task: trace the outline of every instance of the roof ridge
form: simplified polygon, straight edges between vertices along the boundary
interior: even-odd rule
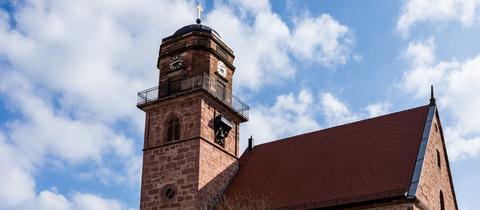
[[[391,113],[378,116],[364,119],[344,124],[326,128],[321,129],[301,134],[291,136],[279,139],[264,143],[256,145],[254,146],[257,147],[275,143],[279,143],[290,140],[294,140],[298,137],[309,135],[314,133],[326,131],[343,127],[350,126],[356,124],[365,122],[373,120],[380,118],[382,118],[401,113],[415,110],[421,108],[429,107],[429,105],[424,105],[420,106],[404,110],[393,112]]]

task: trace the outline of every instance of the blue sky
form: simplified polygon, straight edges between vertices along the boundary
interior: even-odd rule
[[[250,121],[241,127],[241,146],[245,149],[247,136],[253,135],[258,144],[306,132],[427,104],[430,84],[434,84],[452,170],[459,208],[463,210],[479,209],[478,196],[480,168],[480,94],[480,0],[414,0],[392,1],[375,0],[359,1],[227,0],[202,1],[206,8],[202,22],[217,30],[236,55],[235,92],[251,106]],[[160,41],[182,26],[194,23],[196,16],[194,1],[122,0],[118,1],[0,0],[0,187],[0,209],[42,209],[55,210],[138,209],[144,118],[144,113],[136,108],[136,92],[156,85],[159,74],[155,67]]]

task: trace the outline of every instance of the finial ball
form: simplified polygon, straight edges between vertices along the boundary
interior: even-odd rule
[[[201,19],[199,18],[197,18],[196,21],[197,24],[201,24]]]

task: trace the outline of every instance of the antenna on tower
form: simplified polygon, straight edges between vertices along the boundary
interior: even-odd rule
[[[429,106],[436,106],[436,100],[434,96],[434,92],[433,85],[431,85],[431,95],[430,102]]]

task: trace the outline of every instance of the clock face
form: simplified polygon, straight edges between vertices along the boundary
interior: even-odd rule
[[[225,78],[226,78],[227,74],[227,70],[225,65],[222,61],[218,61],[217,66],[217,71],[219,74],[220,75]]]
[[[170,70],[177,70],[181,68],[183,63],[183,60],[181,56],[179,55],[175,55],[177,56],[173,56],[171,60],[170,66]]]

